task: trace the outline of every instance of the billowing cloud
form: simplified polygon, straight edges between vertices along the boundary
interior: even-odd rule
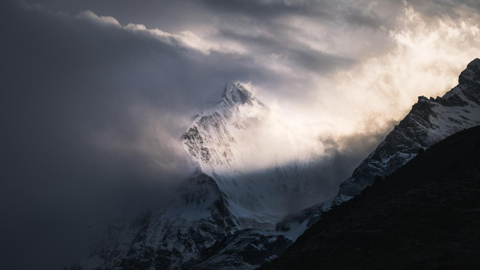
[[[196,46],[191,35],[175,35],[155,30],[147,30],[137,26],[122,26],[114,18],[97,16],[91,12],[84,12],[75,17],[53,12],[37,7],[3,3],[1,21],[3,37],[0,43],[2,74],[0,106],[2,123],[2,166],[6,181],[2,189],[1,209],[6,218],[1,227],[10,233],[1,242],[2,264],[7,269],[56,269],[75,261],[100,234],[113,217],[130,205],[160,205],[168,200],[177,183],[193,171],[194,166],[186,156],[180,144],[180,137],[190,123],[191,117],[220,94],[225,83],[240,74],[247,75],[250,60],[233,61],[232,56]]]
[[[463,0],[435,1],[424,0],[392,1],[153,1],[67,1],[29,0],[25,2],[3,1],[0,5],[0,65],[2,74],[0,97],[3,180],[0,209],[5,216],[1,231],[10,233],[0,242],[1,266],[10,269],[55,269],[77,260],[117,213],[132,205],[161,205],[167,201],[178,183],[195,167],[180,145],[180,136],[191,124],[191,117],[219,100],[224,85],[231,80],[250,82],[249,88],[286,123],[298,141],[307,142],[301,149],[316,149],[318,167],[311,168],[311,177],[316,177],[323,191],[318,197],[326,198],[334,194],[338,185],[409,109],[419,95],[439,96],[456,84],[457,76],[468,62],[479,55],[478,3]],[[285,152],[284,162],[297,158],[299,149]]]

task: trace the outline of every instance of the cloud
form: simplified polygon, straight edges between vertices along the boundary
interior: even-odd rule
[[[203,3],[206,7],[223,13],[224,12],[232,14],[241,14],[259,19],[262,18],[274,18],[279,16],[299,14],[305,15],[330,17],[334,14],[324,11],[333,5],[327,1],[262,1],[255,1],[251,0],[245,1],[236,0],[230,1],[208,0],[204,0]]]
[[[480,8],[480,4],[476,1],[460,0],[452,0],[438,1],[426,0],[422,1],[418,0],[407,0],[405,1],[417,11],[421,13],[427,17],[434,18],[442,17],[447,16],[453,19],[464,19],[473,15],[476,17],[478,16],[478,12]]]
[[[106,224],[120,211],[135,204],[148,206],[165,204],[175,187],[195,166],[179,146],[180,135],[191,125],[191,117],[219,100],[226,82],[233,80],[252,82],[258,97],[268,105],[276,104],[276,115],[295,129],[296,140],[314,141],[325,152],[312,169],[310,175],[317,178],[322,193],[317,198],[326,198],[335,193],[338,185],[398,120],[402,118],[419,95],[440,95],[455,85],[458,74],[472,58],[478,57],[478,5],[470,1],[211,1],[144,1],[142,5],[127,1],[33,1],[41,6],[8,1],[0,3],[0,66],[2,74],[0,98],[2,154],[4,177],[0,208],[6,217],[1,229],[10,232],[0,244],[2,266],[9,269],[58,268],[76,260],[101,233]]]
[[[133,205],[156,206],[166,203],[178,183],[190,173],[195,166],[180,147],[180,137],[190,124],[190,117],[220,95],[225,82],[234,77],[248,76],[249,60],[235,61],[235,65],[229,65],[235,56],[216,51],[208,52],[196,43],[189,34],[176,35],[131,26],[122,26],[114,18],[97,16],[91,12],[84,12],[77,16],[49,12],[42,8],[2,2],[0,55],[2,76],[0,100],[2,129],[1,140],[6,144],[2,149],[2,170],[5,183],[2,189],[1,210],[5,218],[1,229],[11,232],[1,242],[2,264],[7,269],[55,269],[69,264],[84,255],[89,245],[100,236],[106,226],[120,211]]]

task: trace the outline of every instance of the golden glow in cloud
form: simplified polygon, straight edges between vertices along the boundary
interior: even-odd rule
[[[285,108],[289,111],[283,112],[283,118],[296,125],[296,132],[320,137],[329,136],[338,137],[369,133],[374,134],[383,131],[403,118],[408,112],[419,96],[434,97],[441,96],[447,91],[457,85],[459,75],[469,62],[480,55],[480,30],[477,26],[465,21],[456,21],[446,18],[428,22],[417,12],[407,6],[403,15],[398,18],[398,29],[389,33],[395,44],[393,49],[387,53],[363,59],[351,69],[339,71],[331,75],[313,78],[317,88],[311,92],[311,101],[302,100],[302,104],[293,104],[286,101],[279,101],[281,108]]]
[[[300,95],[290,100],[277,95],[276,89],[263,88],[255,81],[245,86],[270,107],[270,112],[255,131],[255,143],[251,139],[240,140],[245,149],[264,147],[276,150],[274,154],[261,153],[261,163],[254,166],[268,167],[279,162],[287,163],[293,160],[317,158],[326,155],[322,139],[329,138],[339,141],[346,137],[383,134],[406,115],[419,96],[440,96],[456,85],[459,74],[471,60],[480,55],[480,30],[473,20],[454,20],[450,18],[425,18],[405,3],[403,9],[397,17],[394,30],[388,30],[383,26],[376,30],[364,28],[353,30],[345,26],[331,28],[327,25],[320,25],[313,19],[293,16],[275,19],[275,23],[283,26],[298,44],[311,51],[335,57],[353,58],[357,63],[348,68],[323,73],[313,70],[299,70],[292,58],[280,52],[265,52],[251,43],[228,39],[212,39],[218,31],[211,31],[199,35],[187,30],[174,34],[157,29],[148,29],[142,24],[129,24],[123,27],[114,18],[98,16],[91,12],[85,12],[79,15],[131,31],[151,35],[166,43],[176,43],[207,55],[213,52],[255,57],[255,68],[267,70],[276,76],[289,78],[293,81],[284,87]],[[251,29],[231,30],[242,36],[249,37],[259,42],[277,39],[276,35],[258,27]],[[338,143],[339,151],[352,146]],[[285,45],[284,52],[296,48]],[[247,118],[256,112],[243,112]],[[179,139],[171,137],[170,144]],[[164,140],[169,134],[161,134]]]

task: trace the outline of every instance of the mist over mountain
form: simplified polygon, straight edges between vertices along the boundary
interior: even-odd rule
[[[96,261],[97,265],[108,261],[114,264],[124,259],[133,265],[138,262],[138,254],[148,254],[153,247],[164,255],[148,255],[152,266],[169,264],[159,258],[173,259],[172,264],[207,268],[232,265],[252,267],[283,252],[302,231],[319,219],[339,190],[340,185],[409,111],[419,95],[439,97],[455,85],[459,74],[472,59],[480,55],[480,8],[475,2],[458,0],[445,1],[417,0],[274,1],[252,0],[240,1],[190,0],[106,1],[0,0],[0,102],[2,186],[0,190],[1,231],[5,233],[0,244],[0,269],[58,269],[89,257],[93,251],[109,259]],[[252,104],[238,104],[226,110],[217,107],[227,82],[238,82],[247,92]],[[350,196],[371,182],[358,180],[342,189],[342,195]],[[192,156],[185,148],[187,142],[201,153],[206,148],[211,158],[206,162]],[[212,134],[211,141],[183,140],[183,135],[195,126],[203,140]],[[215,123],[224,126],[236,143],[224,140],[225,132],[214,133]],[[177,205],[189,210],[182,215],[169,205]],[[159,238],[165,236],[166,247],[158,248]],[[173,239],[177,233],[183,237],[176,247]],[[209,121],[215,110],[221,116],[215,121]],[[168,253],[180,249],[184,257]]]
[[[283,131],[280,140],[274,138],[277,125],[285,127],[279,118],[272,124],[270,109],[239,83],[227,84],[220,102],[211,108],[200,113],[182,137],[182,145],[200,167],[184,181],[178,192],[180,196],[167,206],[127,216],[110,226],[105,240],[97,246],[90,257],[69,269],[150,269],[253,269],[279,256],[308,228],[318,221],[322,224],[324,216],[331,217],[329,213],[359,193],[368,186],[401,168],[421,152],[452,134],[480,124],[480,60],[475,58],[459,76],[459,84],[440,98],[432,99],[421,97],[409,113],[379,145],[342,184],[338,195],[327,200],[316,194],[310,166],[319,166],[310,159],[287,160],[280,156],[283,150],[302,146],[298,141],[289,139],[288,128]],[[297,209],[284,207],[285,203],[293,200],[310,202]],[[271,145],[262,139],[266,139],[278,147],[267,154],[261,152]],[[303,235],[300,241],[307,241],[308,236]],[[305,262],[308,266],[316,269],[316,265]],[[311,197],[305,200],[296,196]],[[295,244],[289,250],[296,248],[300,244]],[[387,188],[395,190],[394,184]],[[439,175],[445,173],[439,169]]]
[[[410,112],[363,162],[355,170],[350,178],[344,181],[338,194],[320,221],[304,233],[296,243],[280,258],[264,265],[261,269],[350,269],[354,267],[365,269],[389,267],[395,269],[415,268],[440,269],[474,269],[480,263],[473,249],[475,240],[469,237],[477,228],[478,220],[469,212],[475,212],[479,203],[477,197],[480,171],[478,165],[480,110],[480,59],[473,59],[459,77],[459,84],[442,97],[428,99],[421,96]]]
[[[286,215],[292,212],[301,210],[318,202],[319,198],[311,200],[308,198],[315,197],[323,191],[316,178],[321,176],[315,174],[314,167],[320,166],[321,156],[315,156],[315,152],[307,150],[311,145],[306,144],[290,126],[280,118],[243,86],[239,82],[226,85],[222,100],[214,107],[200,114],[182,138],[185,150],[198,162],[202,171],[214,178],[224,194],[229,206],[230,210],[239,220],[241,227],[250,228],[274,229],[276,224]],[[296,201],[295,206],[291,205],[292,200]]]
[[[184,148],[200,166],[192,175],[185,179],[177,191],[178,197],[167,206],[158,207],[148,211],[126,212],[123,217],[109,226],[106,236],[91,253],[89,258],[71,266],[70,269],[148,269],[253,269],[265,261],[282,253],[307,228],[308,218],[284,220],[286,216],[322,202],[321,187],[315,173],[320,161],[300,156],[302,144],[280,119],[272,118],[270,109],[239,83],[231,83],[226,86],[221,100],[217,105],[199,114],[181,138]],[[282,153],[296,147],[299,152],[297,159],[289,160]],[[286,205],[296,199],[295,207]]]
[[[437,143],[418,155],[391,175],[379,180],[352,199],[336,207],[324,214],[321,220],[305,232],[281,257],[263,265],[260,269],[407,269],[476,269],[480,263],[478,256],[478,229],[480,220],[477,214],[480,204],[478,195],[480,186],[479,154],[480,148],[480,127],[477,126],[457,133]]]
[[[372,184],[376,177],[382,177],[390,174],[416,156],[419,150],[423,150],[452,134],[469,127],[480,125],[480,59],[477,58],[468,64],[467,68],[459,75],[459,85],[454,88],[441,97],[427,99],[426,97],[421,96],[408,115],[394,129],[386,138],[353,173],[351,177],[342,183],[340,192],[335,201],[340,203],[357,194],[367,186]]]

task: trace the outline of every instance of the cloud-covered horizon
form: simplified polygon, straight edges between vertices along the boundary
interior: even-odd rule
[[[108,223],[128,205],[162,205],[173,195],[172,191],[195,167],[180,145],[180,137],[191,124],[193,116],[218,102],[225,84],[231,81],[243,82],[284,121],[293,127],[298,140],[317,143],[323,158],[315,174],[326,190],[321,196],[328,197],[385,135],[408,111],[419,95],[432,96],[441,95],[456,85],[459,74],[472,59],[480,55],[479,3],[461,0],[436,1],[424,0],[393,1],[301,1],[219,1],[213,0],[191,1],[93,1],[21,0],[0,3],[0,65],[2,74],[0,104],[2,124],[2,166],[4,174],[0,208],[5,217],[1,228],[9,235],[0,243],[1,265],[9,269],[51,269],[65,266],[84,256],[88,246],[99,238]]]

